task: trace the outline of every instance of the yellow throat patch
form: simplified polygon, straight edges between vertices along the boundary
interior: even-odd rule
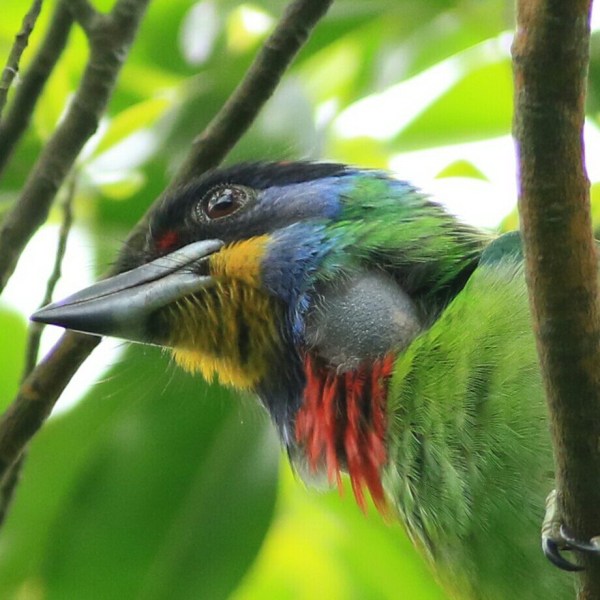
[[[216,282],[214,286],[195,295],[184,298],[170,308],[169,320],[171,324],[173,353],[176,362],[188,371],[199,372],[210,382],[216,375],[222,384],[242,389],[252,388],[265,376],[281,341],[277,324],[282,308],[278,302],[260,289],[260,262],[269,236],[260,236],[227,246],[210,258],[210,271]]]

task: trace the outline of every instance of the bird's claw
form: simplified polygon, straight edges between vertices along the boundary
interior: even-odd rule
[[[600,556],[600,537],[598,536],[592,538],[588,541],[577,540],[570,530],[563,524],[561,524],[557,516],[556,495],[556,490],[553,490],[548,496],[546,503],[546,513],[542,527],[542,547],[544,554],[549,561],[559,568],[566,571],[575,572],[583,570],[583,567],[572,562],[563,557],[561,551],[577,551]]]
[[[542,548],[545,556],[555,566],[565,571],[574,572],[580,571],[584,568],[564,558],[561,554],[561,550],[569,550],[570,548],[561,542],[558,542],[551,537],[542,535]]]

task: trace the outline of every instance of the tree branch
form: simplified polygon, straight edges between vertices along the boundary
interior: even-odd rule
[[[10,406],[0,420],[0,479],[6,473],[50,413],[56,401],[74,374],[85,359],[99,343],[100,338],[71,332],[66,332],[56,345],[28,377]],[[188,158],[169,189],[184,182],[186,176],[197,176],[210,166],[195,155],[202,145],[202,154],[219,156],[220,161],[239,139],[250,123],[227,126],[225,121],[234,117],[228,112],[237,102],[230,99],[211,123],[221,122],[218,135],[208,135],[202,134],[190,152]],[[293,56],[332,1],[294,0],[286,12],[286,21],[279,24],[266,45],[274,38],[279,41],[277,47],[289,49],[290,56],[280,64],[288,65]],[[233,95],[242,94],[256,99],[257,105],[253,110],[254,117],[273,91],[266,94],[253,93],[254,88],[264,85],[263,77],[256,77],[252,68]],[[129,236],[128,244],[137,244],[145,221],[143,217]],[[119,0],[112,13],[130,10],[135,0]],[[285,38],[296,38],[301,35],[300,43]],[[281,66],[278,71],[280,79],[285,67]],[[247,112],[245,119],[253,118]],[[319,11],[314,9],[318,3]]]
[[[518,5],[518,30],[513,47],[516,109],[514,126],[520,170],[519,205],[523,227],[527,277],[539,354],[548,401],[554,445],[559,509],[564,521],[579,539],[587,539],[600,533],[600,351],[600,310],[597,293],[598,273],[596,250],[592,233],[589,200],[589,186],[583,161],[583,142],[584,106],[589,49],[591,0],[519,0]],[[582,555],[583,573],[579,599],[600,599],[600,561]]]
[[[15,41],[11,50],[5,67],[0,78],[0,115],[2,114],[6,101],[7,95],[14,78],[18,72],[21,57],[28,44],[30,35],[34,27],[41,10],[42,0],[34,0],[34,3],[24,18],[21,29],[16,36]]]
[[[69,7],[74,19],[86,33],[90,38],[93,34],[93,31],[98,18],[102,18],[101,14],[92,6],[88,0],[69,0]]]
[[[3,481],[7,472],[22,453],[28,442],[39,429],[49,415],[56,401],[78,368],[100,342],[100,338],[71,332],[66,332],[46,357],[24,381],[16,397],[0,419],[0,474]]]
[[[90,44],[90,56],[80,85],[66,115],[44,148],[26,183],[18,200],[5,217],[0,228],[0,293],[15,269],[19,257],[30,238],[46,219],[54,197],[85,143],[96,130],[101,116],[106,108],[119,72],[122,66],[149,0],[120,0],[110,15],[97,15],[87,32]],[[75,6],[80,8],[80,3],[75,0]]]
[[[44,40],[15,91],[10,107],[5,117],[0,123],[0,174],[6,165],[18,141],[28,126],[35,106],[48,79],[56,64],[66,44],[72,23],[71,13],[66,7],[64,2],[59,2],[56,8]]]

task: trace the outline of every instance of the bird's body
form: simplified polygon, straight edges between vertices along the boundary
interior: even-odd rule
[[[380,172],[329,164],[283,163],[245,165],[209,174],[161,203],[151,214],[145,248],[137,251],[125,250],[120,264],[126,273],[45,310],[37,318],[76,329],[169,346],[180,365],[228,385],[254,391],[269,412],[294,465],[304,474],[325,474],[334,484],[342,471],[348,472],[357,501],[362,504],[367,489],[381,510],[396,512],[444,585],[459,599],[571,598],[572,580],[545,561],[538,544],[545,497],[553,485],[553,465],[546,414],[529,315],[518,234],[494,238],[462,224],[408,184]]]
[[[385,477],[386,487],[410,533],[429,558],[443,583],[459,598],[507,599],[573,598],[573,583],[569,576],[550,565],[539,548],[539,529],[546,495],[553,486],[553,465],[544,400],[531,327],[518,237],[512,233],[490,244],[466,286],[428,331],[418,338],[396,361],[388,399],[390,461]]]

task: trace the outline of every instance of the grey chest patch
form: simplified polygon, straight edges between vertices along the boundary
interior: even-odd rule
[[[391,350],[398,352],[406,348],[422,328],[416,307],[410,298],[392,278],[381,272],[362,272],[335,282],[322,284],[317,288],[315,299],[307,317],[306,341],[310,351],[326,360],[330,364],[344,371],[354,368],[363,361],[377,359]]]

